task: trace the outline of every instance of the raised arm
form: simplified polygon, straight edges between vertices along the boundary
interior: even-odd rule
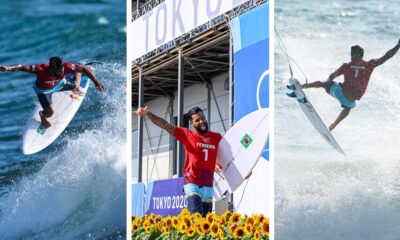
[[[75,70],[78,72],[82,72],[86,74],[94,83],[96,87],[99,91],[104,91],[105,89],[104,85],[99,81],[92,71],[90,67],[91,66],[84,66],[77,64],[75,64]]]
[[[0,65],[0,71],[19,71],[30,72],[30,67],[31,66],[27,65],[16,64],[11,66],[6,66]]]
[[[381,65],[382,64],[391,58],[396,54],[400,47],[400,38],[396,46],[390,50],[383,56],[381,58],[377,59],[377,66]]]
[[[134,112],[139,116],[147,116],[154,124],[163,129],[167,131],[170,135],[174,136],[174,132],[175,126],[170,124],[165,120],[153,114],[149,111],[147,106],[143,107],[145,108],[140,108],[140,107]]]

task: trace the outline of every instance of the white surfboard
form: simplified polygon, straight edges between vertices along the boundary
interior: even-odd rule
[[[289,79],[291,89],[293,90],[296,95],[297,100],[300,106],[304,113],[307,117],[310,122],[322,137],[334,148],[339,152],[345,155],[344,151],[342,149],[333,136],[328,128],[321,119],[309,100],[304,93],[301,88],[298,81],[295,79],[290,78],[292,79]]]
[[[221,141],[218,148],[217,159],[222,168],[221,173],[214,173],[214,199],[218,201],[228,194],[233,193],[242,183],[251,172],[259,159],[266,145],[269,133],[269,109],[265,108],[252,112],[241,119],[231,128],[230,128]]]
[[[81,82],[80,93],[78,94],[72,91],[53,92],[52,99],[55,112],[49,120],[51,127],[45,128],[41,123],[39,113],[42,109],[40,104],[37,105],[28,120],[25,127],[23,135],[22,149],[24,154],[27,155],[36,153],[44,149],[57,139],[57,137],[61,134],[71,121],[78,110],[85,96],[90,84],[90,81],[86,75],[82,75]],[[70,74],[67,78],[72,76]]]

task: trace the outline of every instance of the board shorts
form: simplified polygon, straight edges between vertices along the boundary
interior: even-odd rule
[[[351,101],[349,100],[344,96],[342,88],[340,84],[333,81],[327,81],[322,84],[324,84],[323,87],[324,87],[326,92],[338,100],[343,108],[353,109],[356,105],[356,103],[355,101]]]
[[[200,196],[202,200],[207,201],[213,200],[213,187],[207,187],[205,186],[201,187],[195,184],[191,183],[188,183],[184,185],[184,191],[186,196],[188,196],[192,194],[196,194]]]
[[[43,109],[51,105],[52,103],[52,93],[54,92],[45,92],[43,93],[38,93],[37,95],[40,103]],[[68,80],[56,91],[68,91],[72,90],[76,87],[75,82],[71,81],[73,80]]]

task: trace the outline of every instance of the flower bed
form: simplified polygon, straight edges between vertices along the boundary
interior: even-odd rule
[[[153,214],[147,216],[139,217],[132,216],[132,239],[148,240],[183,239],[218,239],[223,240],[244,239],[261,239],[265,240],[269,239],[269,219],[260,214],[250,216],[242,215],[228,211],[221,215],[210,213],[204,218],[198,213],[192,214],[186,209],[185,209],[177,216],[171,216],[163,217],[160,215],[157,216]]]

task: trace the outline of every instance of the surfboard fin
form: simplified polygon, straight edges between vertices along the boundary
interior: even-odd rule
[[[287,96],[292,98],[296,98],[298,96],[294,93],[296,92],[292,92],[290,93],[286,93]]]

